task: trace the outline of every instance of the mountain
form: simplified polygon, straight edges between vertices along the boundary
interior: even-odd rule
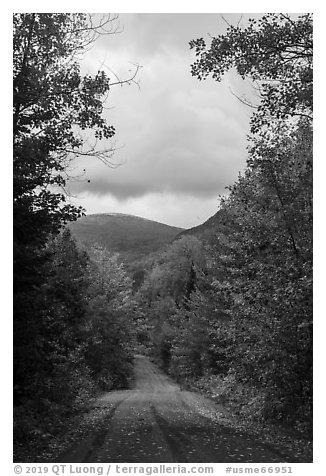
[[[217,211],[214,215],[209,218],[203,223],[199,225],[186,230],[182,230],[177,237],[178,238],[185,235],[193,235],[202,240],[207,242],[214,241],[214,234],[226,233],[228,232],[230,223],[230,218],[225,210],[222,209]]]
[[[116,213],[107,213],[105,214],[93,214],[83,217],[68,225],[73,235],[78,242],[86,246],[94,244],[98,244],[113,252],[118,252],[125,261],[135,260],[156,251],[173,240],[184,229],[171,226],[143,218],[131,215]]]

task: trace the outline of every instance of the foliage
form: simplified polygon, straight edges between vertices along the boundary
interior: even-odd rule
[[[82,208],[77,208],[65,203],[65,195],[62,191],[66,184],[65,172],[72,154],[87,153],[84,144],[85,138],[80,131],[92,129],[98,139],[109,139],[114,133],[114,128],[108,125],[102,117],[103,99],[109,90],[109,78],[101,71],[94,77],[81,77],[80,68],[75,56],[83,51],[88,18],[83,14],[14,14],[14,79],[13,117],[14,143],[14,218],[15,228],[14,238],[18,248],[39,247],[45,244],[48,232],[55,232],[61,224],[80,216]]]
[[[270,130],[269,136],[258,137],[251,149],[246,173],[231,190],[230,198],[224,202],[224,207],[230,210],[232,218],[240,227],[240,232],[233,234],[230,242],[229,281],[234,299],[232,307],[235,337],[243,342],[235,351],[238,363],[234,371],[242,381],[267,390],[267,397],[265,411],[267,417],[282,418],[286,415],[294,415],[299,418],[303,410],[307,412],[312,403],[311,383],[312,371],[311,332],[312,308],[312,133],[309,124],[301,123],[293,132],[291,128]]]
[[[213,37],[209,49],[202,38],[190,41],[190,46],[194,49],[198,58],[192,65],[192,74],[200,79],[204,79],[211,74],[214,80],[220,81],[225,73],[234,66],[242,78],[250,78],[254,83],[260,95],[261,100],[251,119],[251,131],[256,134],[263,126],[267,126],[273,118],[281,119],[298,116],[312,118],[312,82],[313,34],[311,14],[300,15],[295,19],[286,14],[273,14],[265,14],[259,19],[250,19],[247,27],[229,25],[226,34]]]
[[[125,264],[127,270],[134,280],[134,289],[138,289],[142,283],[144,278],[144,269],[148,269],[151,264],[151,254],[159,250],[174,239],[183,229],[175,227],[138,217],[124,214],[112,213],[114,214],[95,214],[89,215],[69,224],[69,226],[75,238],[87,247],[97,244],[111,251],[119,254],[120,258]]]
[[[205,268],[205,259],[203,250],[200,242],[196,237],[183,236],[175,241],[164,251],[158,255],[157,261],[150,272],[145,279],[141,292],[144,297],[150,306],[152,301],[157,297],[172,296],[177,304],[182,300],[188,297],[203,273]]]
[[[157,258],[157,262],[145,280],[140,292],[143,302],[147,303],[147,313],[153,336],[154,348],[162,363],[177,379],[190,382],[203,382],[204,387],[218,380],[221,399],[227,398],[241,414],[247,417],[295,422],[310,421],[312,405],[312,138],[311,126],[304,119],[294,126],[281,122],[251,140],[246,172],[230,189],[230,196],[222,200],[223,220],[228,224],[220,229],[214,225],[205,231],[203,244],[195,237],[185,236],[175,242]],[[250,402],[250,410],[245,409]]]
[[[98,247],[91,250],[91,254],[93,261],[91,269],[92,280],[87,293],[88,299],[88,329],[89,335],[85,350],[86,361],[92,371],[94,376],[102,388],[108,390],[112,388],[126,388],[131,374],[133,345],[134,340],[133,317],[135,305],[132,298],[132,282],[124,270],[123,264],[119,263],[117,255],[111,255],[102,248]]]
[[[215,387],[217,401],[228,401],[243,417],[277,421],[308,429],[311,425],[312,397],[312,96],[312,15],[303,15],[294,20],[286,15],[267,14],[260,20],[252,20],[246,29],[230,26],[226,34],[213,39],[209,51],[202,39],[190,42],[199,57],[193,66],[193,73],[201,79],[210,74],[219,81],[230,67],[236,67],[239,74],[259,83],[260,103],[252,117],[246,170],[230,188],[229,196],[222,199],[218,216],[196,230],[176,241],[158,257],[155,265],[145,278],[140,294],[147,305],[149,328],[153,328],[154,347],[163,364],[178,379],[204,389]]]
[[[30,340],[18,340],[15,350],[15,358],[25,359],[16,366],[15,392],[16,396],[14,416],[15,432],[15,443],[34,444],[42,435],[55,433],[62,426],[64,417],[83,408],[96,389],[95,383],[90,377],[90,372],[85,363],[83,356],[83,347],[86,336],[84,329],[87,306],[84,294],[89,282],[88,259],[84,252],[80,252],[71,238],[70,232],[66,231],[47,243],[47,251],[48,259],[43,273],[48,279],[38,289],[37,315],[38,321],[30,317],[29,323],[34,324],[33,331],[26,331]],[[21,413],[22,408],[26,409],[26,417]]]
[[[110,388],[119,388],[129,379],[130,367],[131,332],[128,320],[130,316],[125,311],[131,284],[113,259],[101,272],[84,251],[80,251],[67,230],[59,233],[64,224],[82,215],[82,208],[70,205],[67,200],[66,186],[69,179],[69,163],[80,154],[100,159],[109,165],[112,150],[109,140],[114,134],[114,127],[108,124],[102,114],[104,101],[110,89],[110,79],[101,70],[94,76],[81,76],[79,58],[99,35],[113,33],[115,17],[108,15],[91,17],[85,14],[20,13],[13,16],[13,91],[14,235],[14,363],[15,443],[34,446],[43,436],[47,437],[59,430],[67,417],[83,409],[105,380]],[[95,286],[101,274],[107,274],[107,289],[103,293]],[[100,140],[104,144],[100,150],[96,145]],[[108,299],[114,289],[115,297]]]
[[[143,314],[147,316],[147,331],[153,345],[153,351],[166,371],[169,367],[173,342],[180,337],[176,329],[179,317],[179,310],[187,308],[190,295],[201,284],[206,267],[205,253],[201,243],[197,238],[190,236],[182,236],[159,254],[151,270],[148,271],[143,283],[136,296]]]
[[[102,116],[102,102],[109,90],[109,78],[101,71],[94,77],[81,77],[78,57],[97,35],[99,25],[95,26],[89,23],[87,14],[36,14],[13,14],[13,44],[14,48],[13,82],[14,95],[13,99],[14,219],[14,350],[15,387],[22,396],[24,382],[31,381],[40,361],[44,359],[43,351],[37,343],[42,332],[48,304],[41,289],[47,286],[50,254],[46,247],[49,236],[58,232],[63,224],[80,216],[82,212],[81,207],[75,207],[66,202],[65,190],[69,160],[77,153],[90,153],[84,148],[85,137],[82,132],[91,128],[98,139],[109,139],[114,133],[114,128],[106,123]],[[105,27],[105,19],[100,24]]]
[[[260,415],[264,418],[311,421],[312,397],[312,124],[312,15],[306,14],[295,18],[282,14],[266,14],[260,20],[250,19],[247,28],[229,25],[226,34],[213,38],[209,50],[202,38],[191,42],[198,58],[192,66],[192,74],[203,80],[210,74],[218,81],[233,66],[242,78],[250,78],[259,90],[260,101],[251,118],[251,136],[249,140],[247,167],[244,173],[230,189],[230,196],[222,201],[222,209],[227,217],[229,231],[225,230],[226,239],[216,243],[217,258],[224,272],[213,280],[217,301],[223,294],[228,296],[223,309],[229,316],[229,334],[232,339],[229,343],[229,373],[240,385],[249,386],[265,396],[260,401]]]
[[[68,417],[86,408],[89,404],[89,400],[100,390],[108,390],[126,387],[129,381],[132,367],[133,335],[132,313],[134,304],[130,296],[132,282],[126,275],[116,256],[110,256],[98,249],[93,252],[91,259],[84,251],[79,249],[71,237],[70,230],[66,229],[47,244],[47,251],[51,258],[47,263],[47,282],[38,290],[42,307],[38,329],[36,349],[17,348],[16,352],[25,356],[35,367],[32,380],[30,376],[30,370],[17,378],[16,393],[19,397],[15,406],[15,443],[33,444],[44,435],[51,436],[62,429]]]

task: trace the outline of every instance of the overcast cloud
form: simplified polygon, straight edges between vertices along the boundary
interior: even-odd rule
[[[105,212],[119,212],[135,214],[174,225],[188,227],[199,224],[216,212],[218,205],[218,196],[225,193],[225,187],[235,181],[240,170],[244,169],[246,157],[246,136],[251,112],[232,94],[231,90],[241,95],[246,85],[233,74],[229,74],[221,84],[210,79],[201,82],[191,76],[190,69],[194,56],[188,45],[189,41],[198,37],[208,38],[208,34],[215,35],[225,31],[225,24],[219,14],[120,14],[120,23],[124,32],[113,36],[101,37],[84,59],[83,73],[93,73],[100,69],[111,69],[121,77],[126,77],[138,62],[142,67],[138,74],[139,88],[135,85],[113,87],[108,99],[106,114],[110,123],[116,127],[115,141],[118,148],[113,159],[122,165],[112,170],[95,159],[83,159],[79,161],[79,169],[86,168],[86,179],[73,183],[71,190],[76,196],[75,202],[83,205],[88,213]],[[241,14],[226,15],[229,21],[237,22]]]

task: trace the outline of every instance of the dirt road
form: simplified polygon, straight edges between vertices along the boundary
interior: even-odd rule
[[[97,401],[97,405],[103,409],[103,421],[98,429],[90,434],[83,435],[82,439],[65,452],[57,461],[62,463],[101,462],[148,463],[181,462],[208,463],[237,462],[291,462],[275,450],[259,442],[224,425],[219,424],[219,418],[223,419],[223,409],[204,397],[196,393],[184,391],[161,372],[145,357],[138,355],[135,359],[135,379],[134,388],[130,390],[110,392]]]

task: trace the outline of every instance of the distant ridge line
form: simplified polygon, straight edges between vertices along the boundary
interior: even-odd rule
[[[143,258],[145,256],[157,251],[173,241],[174,237],[185,230],[179,227],[176,227],[133,215],[116,213],[95,213],[86,215],[68,225],[74,237],[79,243],[87,246],[91,246],[95,243],[105,248],[110,252],[119,253],[121,259],[129,264]]]
[[[125,217],[134,218],[145,221],[152,222],[162,225],[169,226],[167,227],[175,228],[183,230],[187,229],[179,226],[171,225],[169,225],[169,224],[146,218],[140,216],[122,213],[110,212],[112,213],[103,212],[105,213],[96,213],[86,214],[86,217],[93,217],[102,216],[102,217],[106,216]]]

